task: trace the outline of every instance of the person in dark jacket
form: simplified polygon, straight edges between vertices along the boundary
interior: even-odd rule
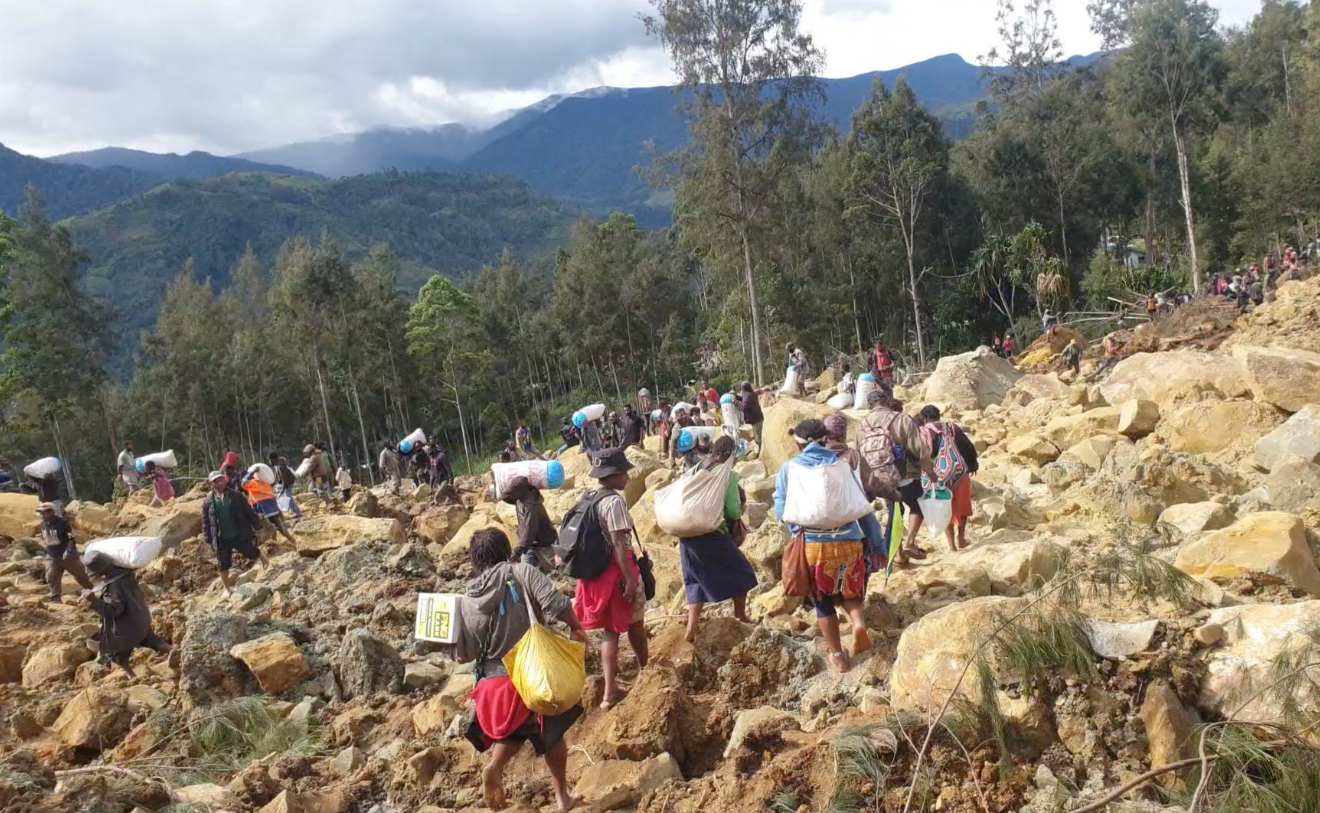
[[[510,480],[501,496],[502,501],[515,506],[518,528],[516,553],[522,563],[533,565],[545,573],[555,570],[555,557],[552,547],[557,540],[557,532],[546,510],[540,490],[530,484],[526,477],[519,476]]]
[[[84,589],[91,589],[92,585],[79,558],[68,520],[58,515],[53,504],[46,502],[39,505],[40,528],[47,559],[46,579],[50,590],[49,601],[53,603],[62,603],[62,577],[67,570]]]
[[[263,566],[269,565],[269,560],[256,544],[256,533],[262,526],[262,521],[243,494],[228,487],[228,479],[223,473],[216,471],[207,476],[212,490],[203,501],[203,539],[216,552],[223,591],[226,598],[232,595],[233,586],[229,573],[233,554],[236,550],[249,560],[259,559]]]
[[[133,570],[116,566],[110,557],[96,550],[88,554],[85,564],[87,570],[101,579],[102,585],[84,593],[86,601],[101,618],[101,631],[99,637],[99,648],[102,658],[120,666],[131,679],[136,677],[129,661],[134,648],[142,647],[166,655],[173,650],[170,642],[154,634],[150,610]]]
[[[644,425],[641,417],[636,413],[631,405],[625,405],[624,414],[620,419],[619,430],[620,446],[625,449],[631,446],[641,446],[644,433]]]
[[[946,532],[946,537],[952,552],[967,548],[966,529],[967,523],[974,510],[971,493],[971,476],[979,470],[978,455],[974,444],[961,428],[951,421],[942,421],[939,409],[933,405],[927,405],[919,412],[919,421],[922,427],[922,433],[930,442],[932,460],[938,459],[948,437],[952,435],[957,456],[962,457],[967,472],[954,482],[943,484],[952,491],[952,520]],[[955,528],[957,539],[955,543]]]
[[[434,483],[437,487],[445,483],[451,483],[454,479],[454,474],[446,453],[437,444],[431,462]]]
[[[749,381],[744,381],[741,386],[741,406],[744,422],[752,426],[755,434],[755,439],[759,446],[762,440],[762,429],[764,418],[757,394]]]
[[[459,606],[462,617],[459,640],[449,652],[459,663],[475,662],[475,716],[465,735],[478,751],[491,753],[491,759],[482,772],[483,799],[492,811],[505,808],[503,780],[505,766],[527,742],[547,763],[560,811],[571,810],[583,801],[568,790],[566,732],[584,713],[580,704],[557,716],[534,715],[519,698],[502,661],[530,628],[528,601],[546,621],[557,620],[569,627],[573,639],[589,647],[589,639],[571,603],[545,574],[523,563],[514,564],[508,538],[502,530],[491,528],[476,532],[471,540],[470,557],[475,573]]]
[[[26,475],[25,491],[36,494],[41,503],[47,503],[53,506],[56,515],[63,516],[63,500],[61,496],[59,476],[57,472],[45,477],[34,477],[30,475]]]

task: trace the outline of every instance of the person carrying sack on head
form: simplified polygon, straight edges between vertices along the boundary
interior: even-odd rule
[[[98,551],[93,551],[88,554],[85,564],[86,570],[102,579],[102,585],[85,591],[84,599],[101,619],[101,629],[97,639],[101,658],[119,666],[131,680],[136,678],[129,659],[136,648],[145,648],[167,656],[173,648],[169,641],[153,633],[150,609],[133,570],[117,566],[109,556]]]
[[[89,591],[93,586],[78,555],[68,520],[58,514],[54,505],[44,501],[37,507],[40,520],[40,530],[47,560],[46,579],[50,592],[48,602],[57,604],[62,603],[62,579],[65,572],[73,576],[79,585]]]

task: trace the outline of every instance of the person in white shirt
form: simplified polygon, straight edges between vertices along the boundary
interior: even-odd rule
[[[338,467],[336,474],[336,486],[340,490],[343,501],[347,502],[350,497],[353,485],[353,479],[345,463],[341,462]]]
[[[140,479],[136,467],[136,461],[133,444],[127,441],[117,458],[117,469],[130,494],[136,491],[140,486]]]

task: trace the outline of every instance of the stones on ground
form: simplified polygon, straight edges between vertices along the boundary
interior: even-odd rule
[[[1207,622],[1219,626],[1224,633],[1222,643],[1209,651],[1197,704],[1203,710],[1217,716],[1235,715],[1238,719],[1267,724],[1288,724],[1296,721],[1288,719],[1286,697],[1279,692],[1266,690],[1277,681],[1275,666],[1281,655],[1313,646],[1314,629],[1320,628],[1320,601],[1311,600],[1292,604],[1248,604],[1217,609],[1210,613]],[[1307,709],[1320,700],[1311,681],[1302,681],[1293,699]]]
[[[1158,431],[1173,451],[1195,454],[1208,454],[1222,451],[1231,447],[1251,448],[1252,440],[1273,431],[1283,420],[1284,415],[1271,405],[1247,400],[1231,400],[1188,405],[1173,411],[1162,419]]]
[[[136,535],[160,537],[166,549],[181,545],[186,540],[200,535],[202,531],[202,504],[201,500],[177,499],[165,506],[153,508],[149,505],[130,503],[121,511],[116,535]]]
[[[934,371],[925,384],[924,399],[929,403],[951,406],[961,410],[981,409],[1002,403],[1010,390],[1024,376],[1009,362],[984,346],[969,352],[940,358]]]
[[[927,712],[938,710],[955,687],[962,697],[978,698],[981,690],[977,670],[973,668],[963,677],[964,668],[971,662],[978,646],[1005,614],[1009,615],[1021,607],[1022,598],[982,597],[954,604],[929,613],[902,631],[890,677],[891,704],[897,711],[916,710]]]
[[[781,397],[764,409],[763,442],[759,459],[764,463],[768,474],[774,474],[789,459],[796,456],[800,451],[789,433],[801,420],[812,419],[822,420],[838,411],[826,405],[816,404],[790,397]],[[855,437],[863,412],[849,410],[842,413],[848,419],[850,440]]]
[[[95,751],[107,750],[120,740],[129,730],[132,714],[128,709],[125,695],[118,690],[95,687],[89,687],[78,694],[66,704],[51,729],[67,746]]]
[[[0,493],[0,536],[6,536],[13,539],[37,536],[39,525],[37,514],[38,498],[34,495],[15,493]]]
[[[1155,619],[1132,623],[1113,623],[1088,618],[1084,623],[1084,628],[1093,651],[1101,657],[1112,660],[1121,660],[1148,650],[1159,627],[1159,621]]]
[[[1200,724],[1199,715],[1184,705],[1178,696],[1166,683],[1156,683],[1148,687],[1138,715],[1144,726],[1150,768],[1155,769],[1194,756],[1196,752],[1192,734]],[[1177,773],[1170,773],[1158,780],[1166,787],[1173,787],[1177,780]]]
[[[331,761],[331,768],[338,776],[349,776],[365,764],[365,755],[361,749],[354,746],[350,746],[341,750]]]
[[[1161,414],[1159,404],[1153,401],[1137,398],[1126,400],[1121,406],[1117,431],[1121,434],[1134,439],[1143,437],[1154,431],[1160,420]]]
[[[1134,398],[1156,402],[1163,410],[1189,400],[1198,400],[1208,394],[1213,397],[1226,398],[1246,396],[1250,391],[1240,368],[1226,355],[1194,350],[1177,350],[1159,353],[1138,353],[1120,361],[1100,386],[1100,393],[1108,404],[1121,404]]]
[[[1258,440],[1253,451],[1256,465],[1268,472],[1291,459],[1299,459],[1308,462],[1320,462],[1320,406],[1311,403],[1295,413],[1286,421],[1271,432]]]
[[[328,514],[303,519],[294,527],[293,534],[298,553],[308,556],[315,556],[327,551],[361,543],[386,543],[402,545],[408,540],[403,524],[394,518],[373,519],[342,514]]]
[[[575,792],[591,804],[592,809],[604,811],[635,807],[642,797],[669,782],[683,782],[683,777],[677,761],[667,752],[641,762],[618,760],[602,760],[592,763],[584,770],[575,787]]]
[[[1248,516],[1227,527],[1185,542],[1178,549],[1174,565],[1190,575],[1205,577],[1218,582],[1230,581],[1240,577],[1249,577],[1258,582],[1280,584],[1320,597],[1320,571],[1306,541],[1304,522],[1299,518],[1283,512],[1263,512]]]
[[[70,679],[79,665],[92,659],[94,655],[86,646],[80,643],[71,644],[49,644],[29,653],[28,657],[22,668],[21,683],[24,688],[39,688],[53,682]]]
[[[1007,446],[1008,453],[1022,458],[1038,465],[1042,465],[1053,461],[1059,457],[1060,453],[1059,447],[1051,441],[1034,434],[1028,434],[1015,437]]]
[[[1096,471],[1101,468],[1110,453],[1121,438],[1111,435],[1097,435],[1079,442],[1065,450],[1059,457],[1059,463],[1076,462],[1091,471]]]
[[[280,694],[298,685],[311,676],[311,669],[304,654],[290,635],[281,631],[230,647],[230,654],[244,664],[253,674],[262,690],[271,694]]]
[[[1299,411],[1309,404],[1320,403],[1320,354],[1307,350],[1283,347],[1238,346],[1233,348],[1233,358],[1240,362],[1247,383],[1256,399],[1266,402],[1291,413]]]
[[[1276,466],[1267,477],[1264,485],[1270,505],[1277,509],[1291,511],[1320,510],[1320,466],[1315,463],[1294,458]]]
[[[17,644],[0,645],[0,683],[17,683],[22,682],[23,666],[28,650],[27,645]]]
[[[631,507],[638,503],[647,489],[647,478],[653,473],[665,469],[665,463],[657,456],[637,447],[630,447],[625,451],[625,455],[634,468],[629,472],[630,477],[629,482],[623,492],[627,505]]]
[[[442,567],[456,568],[468,564],[469,550],[472,537],[478,531],[493,527],[502,528],[507,531],[516,531],[516,527],[509,529],[499,517],[494,506],[486,504],[474,509],[469,518],[442,548],[437,563]]]
[[[251,673],[236,659],[230,655],[231,648],[247,640],[247,620],[243,616],[224,613],[203,613],[190,618],[180,647],[180,688],[195,705],[206,705],[214,700],[245,694],[252,681]]]
[[[789,533],[786,526],[776,520],[764,522],[748,536],[742,547],[742,551],[757,572],[760,579],[771,583],[778,582],[781,573],[783,553],[790,540]]]
[[[211,783],[202,783],[174,789],[174,800],[176,804],[206,806],[218,809],[243,807],[243,803],[230,789]]]
[[[336,659],[337,674],[341,688],[346,699],[383,692],[398,693],[402,691],[405,668],[402,659],[394,648],[365,628],[355,628],[345,634]]]
[[[1067,399],[1071,393],[1071,387],[1060,380],[1056,373],[1047,374],[1027,374],[1018,379],[1005,395],[1004,403],[1020,406],[1024,406],[1036,400],[1049,399]]]
[[[1222,529],[1231,525],[1237,520],[1234,514],[1227,506],[1211,501],[1193,503],[1184,503],[1169,506],[1161,513],[1157,522],[1159,528],[1170,540],[1177,541],[1201,532]]]
[[[443,545],[449,541],[468,520],[470,513],[466,507],[460,504],[448,504],[429,507],[413,520],[412,527],[415,534],[426,544],[436,544]]]
[[[441,683],[448,675],[448,670],[429,662],[414,662],[405,665],[404,684],[408,689],[424,689]]]
[[[259,809],[258,813],[346,813],[348,808],[347,801],[341,793],[334,790],[316,793],[304,793],[287,790],[283,790],[264,806]]]
[[[753,740],[786,730],[800,730],[800,723],[798,715],[769,706],[764,706],[759,708],[742,711],[737,716],[724,753],[724,758],[728,759],[749,740]]]
[[[1120,410],[1115,407],[1103,407],[1082,412],[1076,415],[1067,415],[1053,419],[1044,427],[1043,436],[1060,449],[1066,449],[1096,435],[1117,432]]]

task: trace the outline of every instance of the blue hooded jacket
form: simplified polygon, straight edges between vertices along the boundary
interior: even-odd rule
[[[837,529],[810,529],[788,524],[790,532],[795,536],[799,531],[803,531],[807,543],[864,540],[867,556],[884,553],[888,546],[884,544],[883,532],[875,513],[872,512]],[[817,441],[807,445],[798,456],[787,461],[778,472],[774,497],[775,515],[782,521],[788,485],[789,466],[803,466],[813,468],[834,463],[839,457]]]

